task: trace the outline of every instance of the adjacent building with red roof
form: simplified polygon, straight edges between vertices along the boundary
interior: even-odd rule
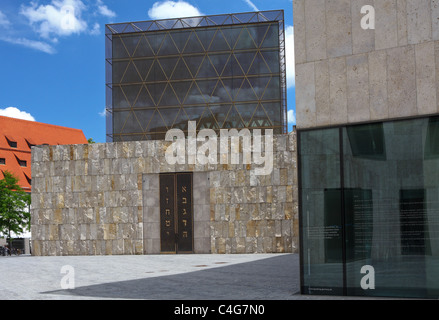
[[[0,116],[0,179],[3,179],[3,172],[8,171],[12,173],[19,178],[19,185],[27,192],[31,192],[31,147],[37,145],[56,145],[79,144],[87,144],[87,139],[81,130],[64,127],[43,123]]]

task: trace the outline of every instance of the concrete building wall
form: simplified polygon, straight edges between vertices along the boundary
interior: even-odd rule
[[[294,0],[296,83],[296,95],[297,129],[320,127],[434,114],[439,112],[438,95],[439,63],[439,12],[439,1],[433,0]],[[362,29],[361,20],[367,15],[360,12],[364,5],[371,5],[375,10],[375,29]]]
[[[259,166],[242,164],[194,165],[169,165],[165,159],[165,151],[170,142],[162,141],[124,142],[102,144],[59,146],[40,146],[32,148],[32,200],[31,219],[32,247],[34,255],[94,255],[117,254],[154,254],[160,252],[159,173],[172,172],[193,172],[194,253],[239,253],[294,252],[298,251],[298,239],[297,186],[295,134],[274,136],[274,169],[270,175],[256,177],[252,169]]]

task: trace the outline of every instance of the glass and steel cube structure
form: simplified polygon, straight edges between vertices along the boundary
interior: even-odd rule
[[[164,139],[166,132],[175,127],[187,132],[189,121],[197,121],[197,130],[208,128],[216,130],[236,128],[263,129],[273,129],[275,134],[287,133],[287,124],[284,25],[284,12],[280,10],[162,20],[114,24],[106,25],[106,90],[107,142]]]

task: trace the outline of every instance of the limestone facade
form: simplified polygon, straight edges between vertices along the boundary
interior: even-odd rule
[[[252,169],[257,165],[235,164],[199,165],[181,164],[169,165],[165,158],[165,152],[170,143],[166,141],[145,141],[82,145],[38,146],[32,148],[32,198],[31,219],[32,249],[34,255],[109,255],[160,254],[160,232],[159,173],[193,172],[193,185],[194,253],[251,253],[298,252],[298,204],[295,132],[288,135],[274,135],[273,171],[268,175],[257,177]]]
[[[296,87],[297,129],[303,129],[402,118],[435,114],[439,112],[438,90],[439,66],[439,0],[294,0]],[[366,5],[374,7],[375,16],[375,29],[363,29],[361,23],[365,15],[361,9]]]

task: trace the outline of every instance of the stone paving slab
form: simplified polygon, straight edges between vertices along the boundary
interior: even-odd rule
[[[219,255],[153,255],[131,256],[65,256],[43,257],[24,256],[0,257],[0,300],[34,299],[39,300],[118,299],[185,300],[272,300],[349,299],[345,297],[321,297],[303,296],[299,294],[299,254],[265,254]],[[74,289],[63,289],[62,284],[67,285],[66,276],[74,280]],[[70,266],[68,270],[61,273],[63,266]]]

